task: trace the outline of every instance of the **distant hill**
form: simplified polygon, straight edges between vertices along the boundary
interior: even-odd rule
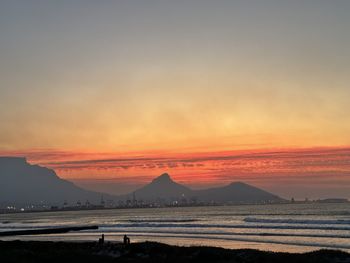
[[[278,202],[284,200],[276,195],[275,195],[268,192],[247,184],[240,182],[235,182],[225,186],[217,188],[210,188],[208,189],[195,191],[195,195],[197,196],[199,200],[207,202],[212,202],[210,201],[221,203],[225,203],[229,202],[234,203],[251,203],[274,202]]]
[[[66,201],[71,204],[75,204],[79,199],[83,204],[87,200],[92,203],[98,204],[100,203],[102,194],[95,192],[86,190],[79,187],[68,181],[59,178],[53,170],[36,165],[32,165],[27,162],[25,158],[11,157],[0,157],[0,204],[38,204],[42,202],[50,204],[58,204],[62,205],[64,201]],[[104,198],[112,198],[114,197],[104,194]]]
[[[177,200],[184,197],[189,197],[193,191],[189,188],[173,181],[167,173],[165,173],[160,176],[156,178],[150,183],[126,196],[134,195],[137,199],[141,199],[147,202],[161,200],[165,201]]]
[[[153,180],[152,182],[130,194],[121,196],[121,199],[136,197],[136,199],[150,202],[151,201],[160,201],[167,202],[175,200],[180,200],[184,198],[189,199],[194,199],[200,202],[231,203],[259,203],[278,202],[283,201],[283,199],[273,194],[250,185],[240,182],[235,182],[223,187],[204,189],[206,190],[193,190],[187,187],[173,181],[169,175],[165,173]]]

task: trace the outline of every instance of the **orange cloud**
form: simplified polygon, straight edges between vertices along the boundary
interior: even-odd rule
[[[42,165],[56,170],[61,177],[69,179],[113,179],[117,181],[132,182],[143,182],[148,181],[155,176],[166,171],[170,173],[179,181],[190,184],[221,184],[235,180],[256,181],[277,181],[285,179],[297,181],[305,181],[315,177],[318,181],[336,179],[338,180],[350,178],[350,148],[334,148],[287,149],[273,150],[230,151],[195,153],[181,153],[177,154],[167,153],[126,153],[122,154],[55,151],[34,151],[12,152],[2,152],[2,155],[26,156],[29,162]]]

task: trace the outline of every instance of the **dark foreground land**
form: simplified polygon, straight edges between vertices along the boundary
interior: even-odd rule
[[[311,262],[343,262],[341,263],[350,262],[350,254],[344,252],[331,250],[321,250],[313,252],[301,254],[279,253],[267,252],[248,249],[231,250],[227,249],[211,247],[181,247],[152,242],[135,243],[125,246],[123,244],[107,243],[100,245],[95,242],[75,243],[62,242],[6,241],[0,241],[0,262],[45,262],[49,263],[58,262],[62,263],[75,262],[140,262],[144,263],[153,262],[172,262],[176,263],[193,262],[238,262],[243,263],[254,262],[267,262],[271,263],[278,262],[286,263]]]

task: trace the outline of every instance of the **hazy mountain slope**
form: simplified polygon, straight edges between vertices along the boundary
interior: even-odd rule
[[[101,193],[98,193],[82,189],[70,182],[59,178],[53,170],[36,165],[31,165],[27,163],[25,158],[7,157],[0,157],[0,203],[19,204],[37,204],[43,202],[53,204],[62,204],[65,200],[70,203],[76,203],[79,199],[82,203],[88,200],[97,204],[100,203],[101,197]],[[103,195],[107,198],[111,198],[111,196]]]
[[[209,202],[211,201],[218,202],[247,203],[251,203],[272,202],[280,201],[284,200],[277,196],[265,191],[247,184],[240,182],[235,182],[223,187],[216,188],[212,188],[208,189],[195,191],[195,195],[199,200]]]

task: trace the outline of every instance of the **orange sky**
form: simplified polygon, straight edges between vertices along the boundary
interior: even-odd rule
[[[30,163],[42,165],[54,169],[59,176],[95,190],[97,184],[108,184],[119,185],[112,193],[122,193],[120,186],[130,185],[124,191],[147,183],[162,173],[167,172],[177,181],[195,188],[201,188],[224,185],[234,181],[242,181],[272,190],[284,196],[294,193],[298,197],[305,193],[309,197],[316,197],[321,192],[323,196],[348,196],[350,169],[350,148],[330,147],[328,148],[279,149],[267,150],[243,150],[214,152],[170,153],[163,152],[115,153],[99,153],[38,150],[19,152],[12,151],[0,153],[1,155],[14,156],[26,156]]]
[[[141,4],[112,2],[103,4],[93,3],[83,7],[78,2],[46,3],[7,3],[2,5],[0,16],[0,29],[2,34],[0,68],[0,150],[36,149],[62,149],[68,151],[114,152],[185,151],[216,151],[241,149],[340,146],[350,145],[350,124],[348,111],[350,94],[349,53],[349,18],[345,2],[335,4],[324,1],[320,4],[267,1],[263,4],[259,1],[228,1],[216,2],[196,0],[192,3],[160,3],[152,1]]]
[[[114,192],[129,190],[166,171],[182,182],[195,187],[223,184],[235,180],[241,180],[253,183],[286,196],[349,196],[348,147],[350,143],[349,87],[350,79],[350,30],[349,1],[257,1],[214,1],[204,0],[182,1],[112,1],[83,3],[79,1],[56,1],[58,2],[12,1],[0,2],[0,154],[27,156],[31,163],[38,163],[54,168],[59,175],[89,188]]]

